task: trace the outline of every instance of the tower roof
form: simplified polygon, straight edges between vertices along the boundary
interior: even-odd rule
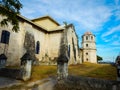
[[[93,32],[88,32],[90,31],[86,32],[81,36],[83,37],[84,36],[91,35],[95,36],[95,35],[91,33]]]
[[[92,32],[85,32],[84,36],[85,35],[90,35],[91,34],[92,36]]]

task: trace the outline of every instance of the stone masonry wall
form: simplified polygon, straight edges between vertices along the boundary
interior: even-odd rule
[[[58,82],[55,86],[54,90],[120,90],[120,83],[116,81],[106,80],[97,79],[93,78],[83,77],[69,76],[66,80],[58,81]]]

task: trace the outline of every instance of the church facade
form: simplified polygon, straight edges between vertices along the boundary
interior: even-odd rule
[[[64,25],[60,25],[59,23],[49,16],[44,16],[39,18],[33,19],[35,20],[30,20],[20,15],[18,16],[19,22],[19,30],[17,33],[12,31],[12,27],[10,23],[7,27],[1,27],[0,25],[0,55],[4,55],[3,54],[7,57],[6,64],[7,65],[20,65],[21,61],[21,57],[27,52],[31,53],[36,60],[39,61],[39,64],[48,64],[46,65],[52,64],[56,64],[57,57],[59,56],[60,52],[60,48],[62,44],[62,39],[64,30],[67,30],[67,35],[66,33],[67,40],[66,45],[68,49],[67,50],[69,60],[69,64],[74,64],[79,63],[81,62],[79,49],[78,42],[77,34],[76,33],[73,24],[71,24],[67,25],[67,27]],[[0,20],[1,20],[5,17],[0,16]]]

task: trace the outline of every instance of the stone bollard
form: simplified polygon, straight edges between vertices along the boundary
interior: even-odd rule
[[[117,71],[117,81],[120,81],[120,55],[119,56],[118,55],[116,59]]]
[[[21,76],[22,80],[26,81],[30,79],[31,77],[31,71],[32,65],[32,61],[31,57],[29,53],[25,53],[21,59]]]
[[[57,61],[57,76],[58,80],[66,79],[68,75],[68,58],[65,56],[60,56]]]
[[[1,54],[0,57],[0,69],[3,68],[5,68],[6,64],[7,58],[4,54]]]
[[[117,66],[117,81],[120,81],[120,60],[119,63]]]

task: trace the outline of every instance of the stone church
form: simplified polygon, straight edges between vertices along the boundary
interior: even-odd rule
[[[20,65],[21,61],[21,57],[27,52],[31,53],[35,60],[39,61],[39,64],[45,64],[49,65],[52,64],[56,64],[57,57],[59,56],[60,52],[60,48],[63,43],[62,44],[62,40],[64,35],[63,33],[65,29],[67,32],[66,36],[67,38],[66,47],[68,48],[67,51],[68,56],[69,60],[69,64],[73,64],[80,63],[80,56],[79,51],[78,40],[77,35],[74,28],[73,24],[70,24],[66,26],[64,25],[60,25],[59,23],[49,16],[45,16],[31,20],[28,19],[20,15],[18,15],[19,23],[19,30],[17,33],[12,31],[12,27],[10,23],[7,27],[1,27],[0,25],[0,55],[3,55],[7,57],[6,64],[7,65]],[[0,20],[1,20],[5,17],[0,16]]]
[[[37,60],[39,64],[52,65],[56,64],[57,59],[60,54],[61,48],[62,45],[65,44],[67,55],[69,59],[69,64],[75,64],[85,62],[87,62],[85,61],[95,63],[97,62],[96,57],[96,52],[95,37],[92,33],[88,32],[83,35],[82,38],[82,47],[83,48],[79,49],[78,40],[78,38],[73,24],[65,25],[60,25],[59,23],[49,16],[45,16],[30,20],[20,15],[18,15],[19,23],[19,30],[17,33],[12,31],[12,26],[9,22],[9,25],[4,27],[1,27],[0,25],[0,56],[5,56],[7,60],[6,59],[6,63],[7,67],[9,64],[10,66],[15,65],[20,65],[21,61],[21,57],[28,51],[33,58],[33,60]],[[65,36],[67,40],[66,43],[63,43],[64,38]],[[0,21],[5,17],[0,16]],[[64,34],[64,31],[66,31],[66,34]]]

